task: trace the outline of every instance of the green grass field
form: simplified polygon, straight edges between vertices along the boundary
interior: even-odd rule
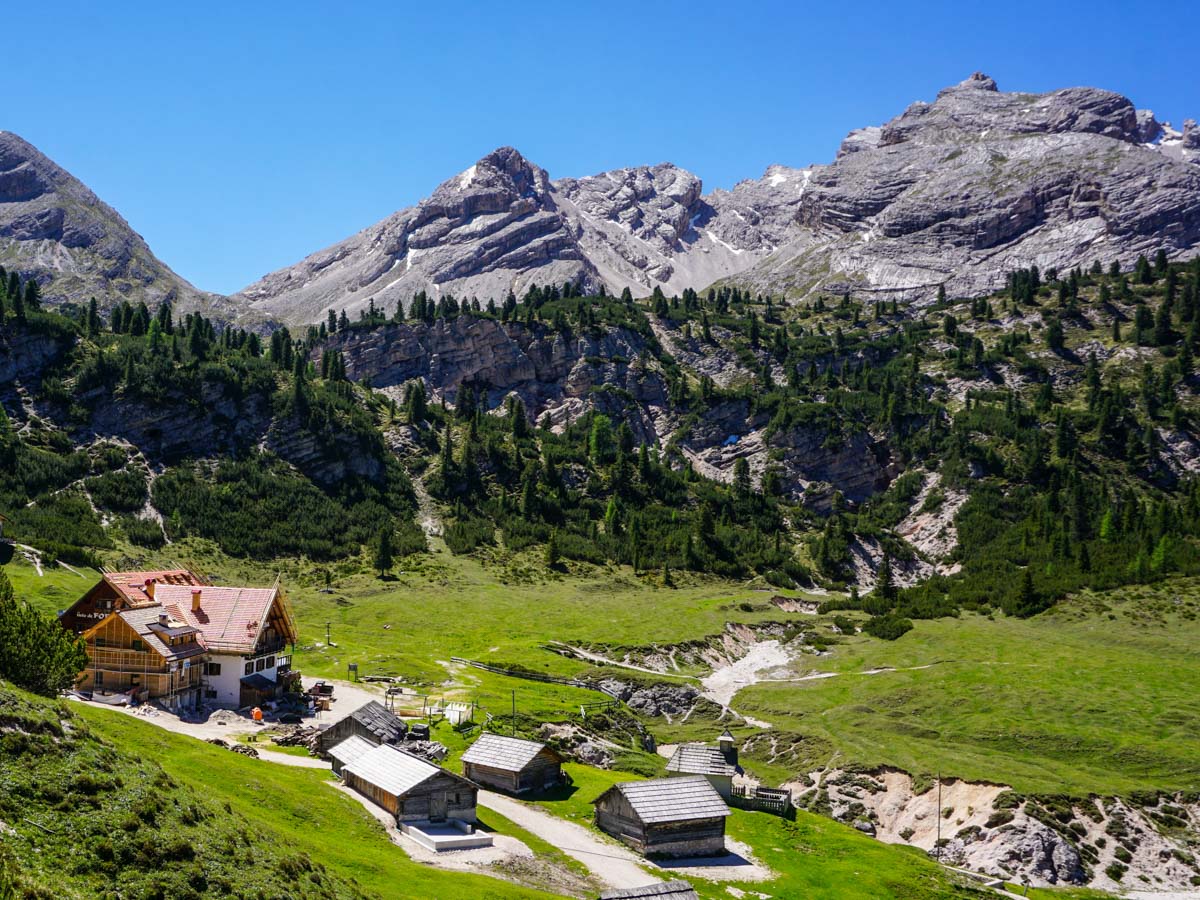
[[[1025,793],[1123,793],[1139,789],[1191,789],[1200,773],[1200,675],[1195,648],[1200,637],[1200,587],[1193,581],[1178,581],[1095,596],[1080,596],[1030,620],[975,616],[916,622],[914,631],[890,644],[859,635],[836,647],[830,656],[804,659],[803,668],[840,673],[838,677],[802,682],[759,684],[739,692],[737,708],[811,740],[810,763],[892,765],[908,771],[1006,783]],[[881,666],[897,669],[872,675],[858,674]]]
[[[773,897],[828,898],[842,900],[941,898],[987,897],[990,893],[958,880],[915,849],[879,843],[848,827],[800,810],[793,822],[763,813],[735,810],[727,822],[727,834],[751,847],[757,860],[779,874],[767,882],[734,884],[741,890],[763,892]],[[592,827],[593,800],[615,783],[638,779],[636,775],[569,764],[565,768],[574,784],[536,802],[559,817]],[[702,898],[729,898],[725,885],[691,878]]]
[[[1200,638],[1200,583],[1177,580],[1095,596],[1079,596],[1033,619],[963,617],[917,622],[914,630],[894,643],[861,636],[843,638],[826,656],[803,655],[795,664],[796,673],[837,672],[837,678],[752,685],[739,692],[733,706],[796,738],[796,754],[772,760],[752,751],[747,764],[765,780],[779,782],[819,764],[893,765],[912,772],[1005,783],[1023,792],[1119,794],[1141,789],[1188,789],[1200,775],[1200,674],[1194,648]],[[277,568],[227,558],[202,541],[171,545],[142,565],[192,565],[221,582],[269,583],[280,570],[301,626],[297,665],[309,675],[346,677],[346,663],[358,661],[360,672],[402,675],[432,695],[474,699],[493,715],[508,715],[515,690],[518,712],[535,720],[564,718],[597,695],[577,688],[511,678],[449,662],[456,656],[575,677],[590,667],[544,649],[547,639],[639,647],[693,640],[720,632],[726,623],[788,620],[816,623],[813,617],[785,614],[767,602],[771,594],[754,587],[700,578],[672,591],[625,569],[581,568],[568,575],[549,575],[528,557],[462,558],[444,552],[403,560],[394,580],[380,581],[352,561],[331,569],[289,560]],[[62,608],[87,586],[87,580],[57,567],[39,578],[30,566],[16,561],[5,567],[18,592],[49,612]],[[646,721],[660,741],[706,738],[721,725],[707,719],[671,724],[660,718]],[[330,622],[334,648],[324,644],[326,622]],[[740,739],[756,732],[745,726],[733,729]]]

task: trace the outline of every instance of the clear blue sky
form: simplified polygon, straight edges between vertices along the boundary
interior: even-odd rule
[[[1195,41],[1200,32],[1200,3],[1171,0],[1135,6],[1132,2],[854,3],[453,3],[10,3],[0,21],[5,40],[0,128],[18,132],[79,177],[126,217],[165,262],[203,289],[230,293],[413,202],[496,146],[513,145],[555,177],[592,174],[609,168],[672,161],[700,175],[709,189],[759,175],[771,163],[799,165],[830,160],[848,129],[881,122],[979,69],[995,77],[1002,90],[1040,91],[1073,85],[1096,85],[1121,92],[1173,122],[1200,115]]]

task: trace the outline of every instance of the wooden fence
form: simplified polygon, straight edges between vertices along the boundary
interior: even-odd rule
[[[769,812],[782,817],[789,817],[792,813],[791,793],[785,790],[760,787],[744,788],[735,785],[732,790],[730,798],[730,805],[736,808]]]

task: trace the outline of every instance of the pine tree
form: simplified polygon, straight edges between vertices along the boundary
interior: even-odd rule
[[[1149,263],[1144,255],[1139,255],[1135,265],[1135,276],[1139,284],[1147,285],[1153,283],[1153,274]]]
[[[557,569],[560,562],[560,553],[558,543],[557,530],[551,532],[545,546],[545,563],[548,569]]]
[[[12,303],[14,319],[18,324],[23,325],[26,323],[26,310],[22,294],[19,287],[14,291],[12,287],[12,280],[17,277],[14,272],[10,277],[9,297]]]
[[[1156,253],[1155,262],[1155,268],[1156,274],[1160,276],[1165,275],[1169,267],[1168,257],[1164,248],[1160,248]]]
[[[0,646],[5,649],[0,655],[0,676],[29,691],[52,697],[71,687],[88,660],[84,641],[62,626],[55,618],[41,614],[27,603],[17,602],[6,574],[0,569]]]
[[[897,590],[894,582],[890,555],[885,554],[877,572],[876,581],[876,595],[890,606],[897,600]]]
[[[1171,325],[1171,311],[1168,302],[1164,300],[1160,306],[1155,319],[1154,330],[1154,343],[1158,346],[1165,346],[1172,343],[1174,336]]]
[[[392,568],[394,563],[394,553],[392,539],[392,527],[390,523],[380,530],[375,546],[373,558],[373,566],[382,579]]]
[[[1038,596],[1036,592],[1030,567],[1026,566],[1023,571],[1017,606],[1018,615],[1032,612],[1038,606]]]

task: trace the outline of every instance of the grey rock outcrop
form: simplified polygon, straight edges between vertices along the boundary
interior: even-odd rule
[[[703,285],[752,265],[775,247],[789,227],[790,212],[780,218],[774,207],[785,206],[793,191],[773,191],[765,198],[749,184],[704,199],[699,178],[671,164],[616,170],[585,178],[550,181],[547,174],[511,148],[500,148],[437,188],[428,199],[294,265],[264,277],[234,298],[254,316],[269,317],[291,322],[311,322],[324,317],[329,310],[355,312],[372,304],[390,310],[422,289],[437,295],[502,299],[510,292],[520,295],[531,285],[569,282],[585,290],[628,288],[644,297],[656,286],[672,293]],[[778,175],[767,173],[772,185],[781,183]]]
[[[599,687],[606,693],[619,699],[632,709],[651,717],[662,715],[669,717],[685,713],[694,705],[699,697],[699,691],[692,686],[664,683],[658,683],[645,685],[628,683],[614,678],[606,678],[599,683]]]
[[[676,293],[722,281],[797,298],[819,289],[927,300],[942,283],[954,294],[977,294],[1001,287],[1008,270],[1033,264],[1061,268],[1117,259],[1129,266],[1138,255],[1163,248],[1173,255],[1191,255],[1200,243],[1200,167],[1200,129],[1173,132],[1119,94],[1091,88],[1070,88],[1043,94],[1003,93],[989,76],[977,73],[884,124],[851,131],[831,165],[794,168],[772,165],[762,177],[704,195],[699,178],[670,164],[610,171],[596,176],[555,180],[509,148],[501,148],[438,188],[428,200],[247,288],[236,299],[256,313],[294,322],[313,322],[331,309],[355,312],[372,302],[389,309],[419,290],[498,299],[534,284],[570,281],[584,288]]]
[[[953,294],[972,295],[999,288],[1009,270],[1032,264],[1062,268],[1119,258],[1127,267],[1141,253],[1193,254],[1200,240],[1200,171],[1144,143],[1154,127],[1121,95],[1089,88],[1073,88],[1040,95],[999,92],[993,80],[978,74],[940,93],[933,103],[916,103],[873,135],[851,134],[834,164],[814,169],[798,214],[808,233],[734,280],[755,289],[800,296],[817,288],[931,301],[941,283]]]
[[[401,324],[335,335],[330,346],[344,353],[349,377],[368,381],[374,388],[397,396],[404,383],[420,378],[433,393],[455,403],[464,384],[472,386],[487,409],[497,408],[510,393],[520,396],[531,419],[539,420],[546,414],[556,426],[570,423],[592,407],[627,420],[638,439],[653,444],[665,438],[654,423],[667,403],[667,388],[644,336],[624,329],[554,331],[541,325],[503,324],[490,319],[462,317],[452,320],[438,319],[432,326]]]
[[[152,308],[164,299],[170,299],[180,311],[200,310],[220,314],[227,309],[223,299],[197,290],[156,258],[146,243],[115,210],[104,203],[83,184],[27,142],[11,132],[0,132],[0,263],[24,276],[38,279],[45,303],[52,305],[64,302],[85,303],[94,296],[105,309],[123,300],[147,302]]]

